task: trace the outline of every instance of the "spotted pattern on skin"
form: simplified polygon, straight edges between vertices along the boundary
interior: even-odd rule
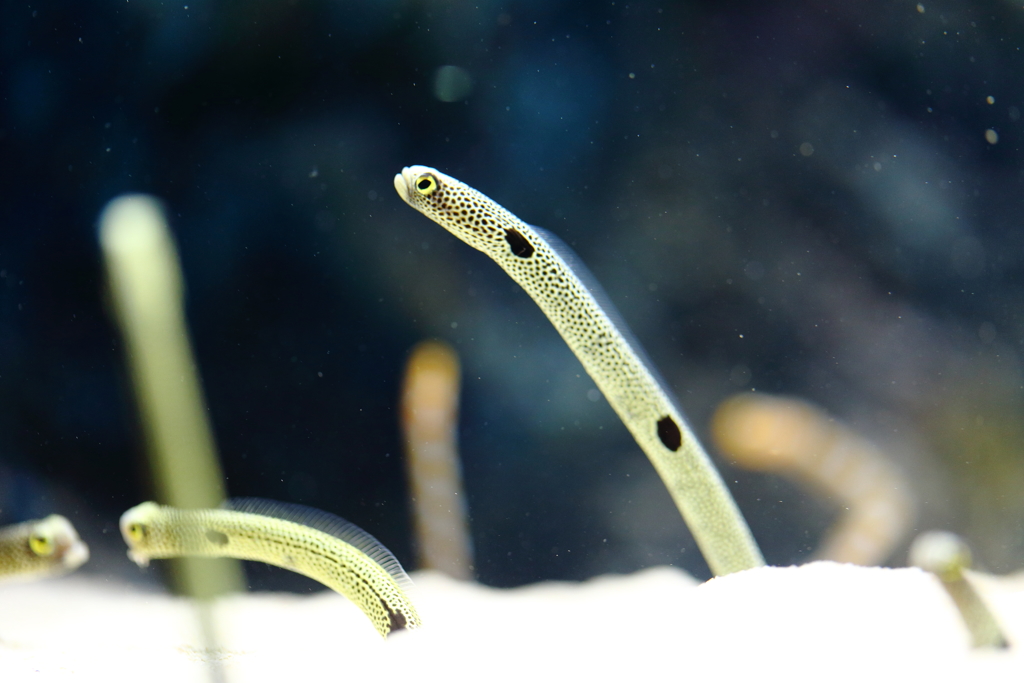
[[[392,575],[365,553],[331,534],[297,523],[263,515],[229,510],[183,510],[148,502],[126,511],[121,519],[121,530],[136,562],[187,556],[220,557],[257,561],[291,570],[316,580],[346,597],[359,607],[383,637],[400,628],[417,628],[422,622],[405,592]],[[126,531],[131,524],[141,524],[146,531],[140,537],[130,538]]]
[[[543,235],[482,193],[430,167],[411,166],[395,176],[396,189],[403,200],[466,243],[490,256],[531,296],[564,339],[654,465],[672,495],[714,573],[720,575],[760,566],[764,563],[753,537],[718,473],[686,423],[673,398],[667,394],[637,348],[632,347],[627,333],[620,329],[557,250],[549,244]]]

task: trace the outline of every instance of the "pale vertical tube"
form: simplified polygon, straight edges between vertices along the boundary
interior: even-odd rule
[[[863,565],[873,565],[885,560],[906,534],[915,516],[915,505],[906,481],[874,445],[808,402],[759,394],[739,394],[723,402],[712,417],[712,434],[717,447],[744,468],[784,473],[808,484],[847,510],[827,533],[815,555],[818,558]]]
[[[473,577],[472,550],[457,445],[457,427],[460,384],[460,372],[457,354],[449,345],[438,341],[426,341],[414,347],[407,364],[401,399],[401,421],[405,439],[407,469],[411,492],[417,543],[419,567],[439,570],[454,578],[467,580]]]
[[[225,498],[224,486],[187,331],[183,307],[183,286],[177,251],[157,200],[146,195],[125,195],[114,199],[105,207],[100,219],[100,243],[105,258],[110,295],[124,340],[157,496],[163,503],[182,508],[216,508]],[[243,591],[245,583],[238,561],[189,558],[178,562],[172,571],[177,590],[194,597],[207,598],[230,591]]]

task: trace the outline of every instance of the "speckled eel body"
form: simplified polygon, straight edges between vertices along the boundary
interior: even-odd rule
[[[395,176],[395,187],[402,199],[466,243],[490,256],[531,296],[564,339],[654,465],[674,499],[714,574],[720,575],[764,565],[763,558],[730,493],[667,390],[601,290],[570,249],[546,231],[527,224],[482,193],[434,169],[412,165]]]
[[[187,510],[158,505],[152,502],[143,503],[125,512],[120,523],[122,534],[129,547],[129,557],[142,567],[151,560],[188,556],[223,557],[257,561],[291,570],[316,580],[347,597],[364,612],[381,635],[386,637],[392,631],[419,627],[420,619],[405,591],[412,583],[395,557],[371,535],[339,517],[303,506],[282,504],[260,499],[235,499],[226,504],[231,509],[205,509]]]
[[[29,521],[0,528],[0,580],[12,579],[31,580],[64,574],[74,570],[86,562],[89,557],[88,547],[80,539],[72,524],[62,515],[51,515],[43,519]]]

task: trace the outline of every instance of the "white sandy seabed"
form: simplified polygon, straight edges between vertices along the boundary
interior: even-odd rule
[[[214,607],[219,643],[213,651],[203,648],[196,608],[186,600],[75,576],[31,584],[0,586],[0,683],[31,681],[289,683],[311,681],[693,681],[697,682],[762,681],[1024,681],[1024,578],[971,575],[1014,645],[1005,650],[974,650],[952,602],[934,577],[917,569],[868,568],[821,562],[800,567],[756,569],[700,583],[673,568],[654,568],[629,576],[605,576],[581,584],[545,583],[507,591],[457,582],[435,573],[415,573],[413,599],[426,626],[381,639],[360,611],[331,591],[312,595],[250,594],[221,599]]]

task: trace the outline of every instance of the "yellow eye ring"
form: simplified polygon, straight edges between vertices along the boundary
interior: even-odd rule
[[[29,549],[38,556],[45,557],[52,555],[55,550],[55,544],[51,538],[41,535],[32,535],[29,539]]]
[[[423,196],[428,197],[434,193],[438,187],[438,183],[436,177],[432,174],[426,173],[417,178],[414,184],[417,192]]]
[[[138,542],[142,540],[145,536],[145,526],[139,523],[130,523],[127,528],[127,535],[131,541]]]

